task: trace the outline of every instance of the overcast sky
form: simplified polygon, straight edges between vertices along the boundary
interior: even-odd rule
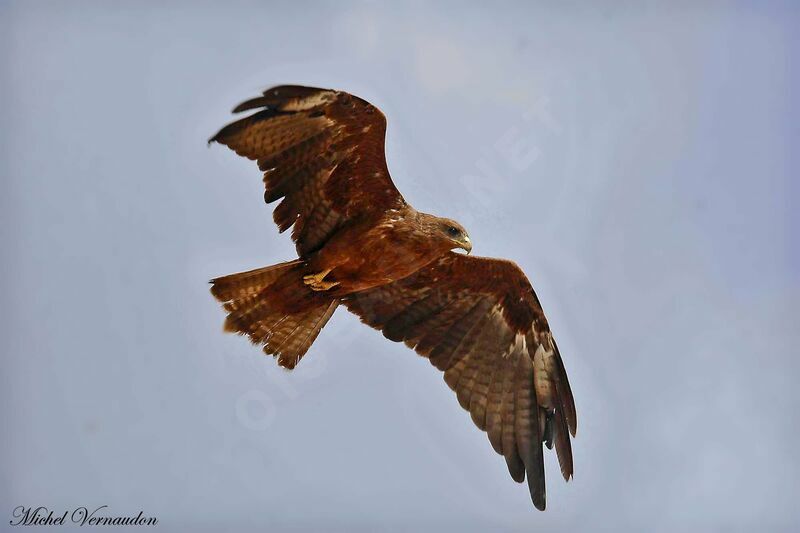
[[[795,3],[713,2],[678,9],[649,2],[572,7],[417,2],[400,9],[377,3],[209,3],[3,2],[0,6],[0,117],[0,231],[3,307],[0,323],[2,440],[0,523],[6,524],[15,505],[45,505],[57,510],[108,505],[112,514],[156,515],[163,530],[721,531],[790,530],[800,528],[798,466],[800,248],[798,244],[798,10]],[[256,166],[205,140],[230,119],[230,108],[269,86],[287,82],[345,89],[378,105],[388,117],[387,159],[396,185],[415,208],[458,219],[471,233],[475,254],[514,259],[532,279],[560,346],[579,410],[573,482],[561,481],[554,454],[547,454],[548,510],[540,514],[432,366],[402,345],[389,342],[340,308],[296,370],[288,374],[244,339],[222,333],[223,312],[207,291],[212,277],[292,259],[294,248],[273,226]]]

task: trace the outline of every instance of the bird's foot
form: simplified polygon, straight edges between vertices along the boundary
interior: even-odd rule
[[[326,291],[340,284],[339,282],[329,281],[324,281],[324,278],[330,273],[332,269],[327,269],[316,274],[306,275],[303,279],[305,284],[315,291]]]

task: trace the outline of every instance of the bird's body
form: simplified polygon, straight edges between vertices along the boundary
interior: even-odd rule
[[[339,297],[383,285],[407,277],[451,250],[454,243],[449,239],[437,239],[435,231],[429,226],[439,224],[441,219],[419,212],[408,206],[390,211],[376,222],[354,224],[337,234],[322,248],[308,257],[307,264],[312,272],[330,271],[325,279],[339,284],[329,290]],[[455,222],[447,221],[454,227]]]
[[[527,476],[533,504],[544,510],[545,496],[542,444],[555,445],[563,476],[569,480],[573,471],[570,438],[576,431],[575,407],[564,367],[539,303],[526,277],[514,262],[453,253],[457,247],[469,252],[473,246],[464,228],[452,220],[418,212],[405,201],[390,179],[384,156],[385,117],[370,103],[345,92],[296,86],[280,86],[238,106],[234,111],[260,110],[223,128],[212,140],[228,146],[241,155],[257,161],[264,175],[266,202],[282,200],[273,213],[280,232],[291,227],[299,258],[293,261],[212,280],[212,292],[229,312],[224,329],[246,335],[287,368],[294,368],[339,305],[343,305],[391,340],[404,342],[444,372],[445,379],[477,426],[486,431],[495,450],[505,457],[510,474],[519,483]]]

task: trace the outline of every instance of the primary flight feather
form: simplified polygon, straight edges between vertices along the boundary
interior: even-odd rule
[[[510,474],[517,483],[527,479],[534,506],[545,509],[544,445],[555,448],[563,477],[568,481],[573,472],[571,441],[577,426],[575,405],[561,357],[535,293],[523,272],[512,261],[455,254],[454,248],[471,252],[472,244],[464,228],[455,221],[418,212],[405,201],[390,178],[384,155],[385,117],[375,106],[346,92],[298,86],[278,86],[236,107],[233,112],[258,111],[223,128],[210,141],[226,145],[238,154],[256,161],[264,174],[266,203],[281,200],[272,214],[281,232],[291,228],[298,255],[296,260],[212,280],[212,292],[228,312],[224,329],[246,335],[287,369],[295,368],[340,303],[393,341],[401,341],[442,370],[446,381],[478,427],[487,432],[492,447],[505,458]]]

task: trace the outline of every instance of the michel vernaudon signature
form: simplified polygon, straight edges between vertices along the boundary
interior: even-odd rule
[[[8,522],[13,526],[37,526],[54,525],[75,524],[82,526],[149,525],[155,526],[158,522],[157,518],[144,516],[142,510],[135,516],[110,516],[104,511],[109,506],[103,505],[91,511],[85,507],[78,507],[72,510],[67,510],[59,514],[43,506],[37,508],[20,506],[13,509],[13,519]]]

